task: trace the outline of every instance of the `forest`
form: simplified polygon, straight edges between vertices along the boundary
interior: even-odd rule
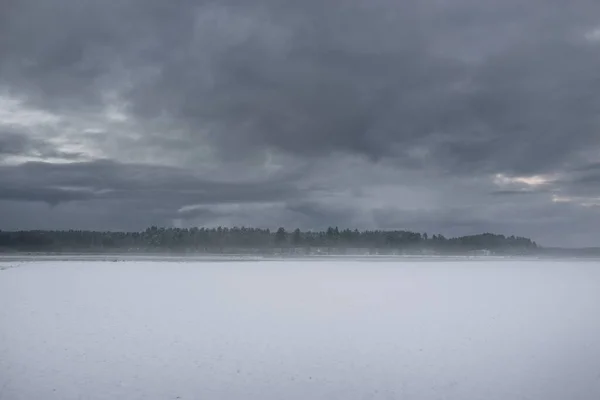
[[[354,230],[331,227],[323,231],[302,231],[298,229],[291,231],[281,228],[275,230],[243,227],[189,228],[167,228],[153,226],[143,231],[131,232],[68,230],[0,231],[0,252],[89,252],[138,253],[157,252],[180,253],[275,253],[316,254],[466,254],[476,252],[482,254],[530,254],[538,250],[538,244],[527,238],[487,233],[460,237],[447,238],[442,235],[396,230]]]

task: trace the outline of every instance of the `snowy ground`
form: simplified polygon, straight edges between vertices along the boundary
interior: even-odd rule
[[[84,399],[311,399],[428,399],[485,400],[528,399],[551,400],[600,399],[600,263],[515,261],[428,262],[278,261],[260,262],[44,261],[38,262],[0,261],[0,399],[55,400]]]

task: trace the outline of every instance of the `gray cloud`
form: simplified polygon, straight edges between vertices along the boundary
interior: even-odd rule
[[[388,0],[332,2],[255,0],[195,1],[124,0],[119,2],[63,0],[0,2],[0,100],[6,97],[25,110],[18,115],[0,113],[0,196],[5,201],[47,202],[57,216],[67,206],[91,216],[114,221],[125,212],[116,204],[127,204],[137,227],[144,213],[158,215],[163,223],[258,223],[267,219],[273,223],[315,227],[326,224],[442,229],[446,233],[485,229],[510,230],[507,220],[520,230],[545,235],[553,222],[565,229],[567,219],[580,223],[596,212],[588,200],[600,196],[596,168],[598,164],[600,99],[600,40],[592,33],[600,27],[600,2],[589,0],[537,0],[526,2],[514,0],[394,1]],[[565,213],[560,223],[530,211],[537,209]],[[54,126],[29,116],[34,109],[54,117]],[[510,177],[544,176],[550,181],[540,185]],[[61,161],[67,164],[24,162],[30,159]],[[515,214],[525,219],[525,225],[508,216]],[[467,203],[470,212],[455,212]],[[569,209],[555,202],[570,200]]]
[[[497,196],[512,196],[529,195],[533,195],[542,193],[546,193],[549,191],[545,189],[539,190],[540,189],[536,190],[499,190],[491,192],[492,195]]]
[[[168,200],[171,206],[180,207],[191,204],[207,204],[239,201],[246,202],[266,201],[294,195],[295,189],[287,182],[288,177],[284,176],[269,180],[236,182],[215,181],[180,168],[133,164],[121,164],[110,161],[95,161],[61,164],[31,162],[13,166],[0,166],[0,186],[6,189],[0,193],[0,199],[17,199],[25,201],[41,201],[53,204],[63,201],[94,199],[133,200],[150,200],[157,203]]]
[[[26,132],[19,132],[19,130],[9,127],[5,128],[0,125],[0,160],[8,156],[31,156],[38,157],[43,159],[52,158],[67,160],[78,160],[82,155],[76,152],[61,151],[47,141],[29,136]]]

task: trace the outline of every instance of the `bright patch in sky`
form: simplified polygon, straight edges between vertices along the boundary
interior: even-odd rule
[[[585,37],[588,41],[593,42],[600,42],[600,27],[596,27],[596,28],[589,31],[585,34]]]
[[[499,185],[516,184],[524,184],[530,186],[537,186],[546,184],[552,182],[552,177],[543,175],[521,176],[516,176],[512,177],[501,174],[497,174],[495,177],[494,182]]]
[[[600,206],[600,197],[573,197],[553,195],[551,200],[555,203],[572,203],[577,204],[584,207],[595,207]]]
[[[61,121],[60,117],[47,111],[39,110],[24,105],[23,102],[10,96],[0,95],[0,124],[9,125],[17,125],[25,127],[33,127],[41,125],[55,124]]]
[[[553,195],[552,197],[552,201],[555,203],[569,203],[573,201],[573,198],[570,197]]]

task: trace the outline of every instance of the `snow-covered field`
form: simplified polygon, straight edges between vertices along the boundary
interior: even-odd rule
[[[0,399],[54,400],[85,399],[301,399],[424,399],[489,400],[526,399],[553,400],[600,400],[600,263],[563,261],[377,262],[341,260],[320,261],[186,262],[145,261],[109,262],[81,261],[0,262]]]

